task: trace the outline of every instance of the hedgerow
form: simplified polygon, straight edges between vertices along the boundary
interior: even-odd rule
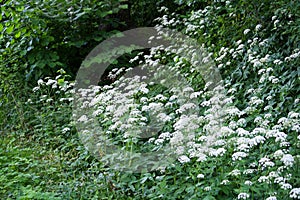
[[[300,53],[299,32],[300,28],[299,13],[300,2],[294,1],[287,3],[283,1],[188,1],[175,1],[179,9],[163,7],[158,9],[162,16],[155,19],[155,26],[159,31],[168,28],[179,31],[198,42],[197,49],[179,48],[172,52],[151,47],[149,51],[134,52],[124,60],[113,65],[105,78],[111,81],[79,91],[75,90],[74,76],[70,76],[69,58],[65,57],[65,70],[56,68],[52,73],[55,78],[47,77],[47,72],[42,69],[35,85],[27,88],[28,95],[23,99],[12,96],[14,102],[9,102],[7,97],[1,96],[1,106],[5,111],[0,111],[2,134],[0,161],[0,196],[4,198],[31,199],[228,199],[264,199],[268,200],[300,198],[300,150],[299,75]],[[142,173],[124,171],[104,162],[107,158],[102,151],[103,133],[107,140],[129,152],[145,152],[154,154],[169,145],[174,149],[175,161],[166,166]],[[164,85],[146,81],[145,77],[124,77],[120,76],[135,69],[133,65],[139,65],[150,70]],[[212,67],[221,74],[221,81],[216,84],[209,82],[203,71],[198,71],[197,64],[205,64],[206,57],[214,61]],[[85,115],[76,112],[74,117],[73,105],[76,91],[90,98],[87,102],[79,102],[80,110],[89,109],[94,111]],[[26,58],[17,56],[21,63],[9,60],[10,65],[26,71]],[[46,45],[50,48],[60,48],[60,39],[54,39]],[[99,123],[99,127],[83,126],[87,129],[78,129],[78,125],[95,121]],[[5,31],[7,35],[1,37],[8,41],[11,34],[19,34],[12,31],[7,32],[10,26],[7,22]],[[206,50],[207,54],[200,60],[197,54],[200,48]],[[7,47],[1,58],[7,57],[12,58]],[[7,121],[5,112],[17,119]],[[150,130],[142,129],[153,123],[157,125]],[[47,29],[47,25],[38,21],[36,25]],[[184,51],[188,52],[186,57],[177,55]],[[179,83],[171,79],[180,75]],[[19,111],[16,113],[7,112],[9,108]],[[140,132],[135,132],[137,127],[145,135],[141,137]],[[37,63],[44,60],[35,57]],[[5,81],[3,92],[8,87]],[[92,10],[86,11],[93,16]],[[16,41],[15,45],[24,45]],[[10,66],[2,64],[1,68]],[[84,141],[91,138],[92,142]]]

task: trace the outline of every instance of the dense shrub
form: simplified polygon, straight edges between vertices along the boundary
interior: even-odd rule
[[[94,152],[82,143],[82,130],[76,130],[74,125],[79,121],[72,121],[72,111],[74,70],[94,45],[116,32],[121,20],[117,18],[119,10],[126,7],[117,0],[114,5],[104,1],[96,2],[85,1],[80,4],[59,1],[23,2],[6,1],[2,3],[1,46],[0,69],[1,84],[0,99],[1,140],[0,147],[0,198],[25,199],[207,199],[300,199],[300,157],[299,153],[300,141],[299,75],[300,53],[299,32],[300,28],[299,11],[300,4],[296,1],[216,1],[185,1],[161,1],[156,4],[161,7],[152,15],[163,15],[152,22],[150,11],[145,6],[154,11],[155,4],[147,1],[129,2],[133,16],[140,16],[137,12],[141,7],[146,18],[133,20],[139,25],[156,23],[157,28],[166,27],[178,30],[194,39],[208,51],[223,79],[222,85],[212,89],[204,76],[198,71],[194,61],[175,54],[184,49],[170,53],[153,48],[148,51],[129,53],[112,66],[106,76],[112,80],[88,89],[95,95],[90,105],[94,109],[93,116],[97,119],[109,140],[129,151],[157,152],[168,144],[174,145],[177,156],[175,162],[158,170],[142,173],[129,173],[116,170],[96,159],[99,148]],[[188,86],[170,84],[166,87],[129,78],[122,78],[118,75],[141,63],[159,76],[166,77],[167,69],[183,76]],[[156,115],[159,130],[150,130],[151,137],[142,139],[133,134],[131,128],[150,124]],[[22,77],[25,73],[32,82],[33,88],[25,87],[23,98],[10,91],[24,87]],[[133,89],[126,95],[118,90],[122,83]],[[101,135],[92,133],[93,142],[101,144]],[[180,143],[182,136],[190,136],[188,145]],[[216,122],[220,126],[218,134],[214,134],[213,129]],[[221,108],[222,121],[216,121],[216,115]],[[80,122],[87,121],[85,117],[77,116]],[[224,91],[216,97],[214,91]],[[99,28],[99,20],[104,22]],[[175,83],[166,78],[167,83]],[[55,10],[49,7],[60,7]],[[189,49],[196,52],[200,49]]]
[[[27,99],[30,92],[28,88],[35,86],[37,79],[49,76],[54,76],[57,70],[62,68],[74,77],[82,61],[92,48],[101,41],[118,31],[122,24],[122,20],[112,16],[127,7],[127,4],[121,1],[82,1],[78,3],[71,1],[18,1],[10,0],[1,3],[0,28],[0,103],[0,117],[3,121],[0,126],[8,126],[13,129],[12,124],[21,124],[25,122],[21,120],[25,112],[22,105]]]

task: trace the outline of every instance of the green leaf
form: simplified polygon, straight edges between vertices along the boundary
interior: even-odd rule
[[[15,38],[19,38],[21,36],[21,32],[19,32],[15,34]]]
[[[7,34],[13,33],[12,32],[14,29],[14,25],[10,25],[6,30]]]
[[[63,78],[62,79],[58,79],[58,85],[62,86],[63,84],[64,86],[65,82]]]
[[[202,200],[216,200],[213,196],[209,195],[207,196]]]
[[[20,52],[20,55],[23,56],[27,54],[27,52],[28,51],[24,50]]]
[[[128,9],[128,5],[126,4],[124,5],[120,5],[119,8],[122,9]]]

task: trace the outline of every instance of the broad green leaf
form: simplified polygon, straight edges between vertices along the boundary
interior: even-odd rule
[[[58,85],[62,86],[63,84],[64,86],[65,82],[63,78],[62,79],[58,79]]]
[[[128,5],[126,4],[124,5],[120,5],[119,8],[122,9],[128,9]]]
[[[14,25],[10,25],[6,30],[6,31],[8,34],[12,33],[12,32],[14,29]]]

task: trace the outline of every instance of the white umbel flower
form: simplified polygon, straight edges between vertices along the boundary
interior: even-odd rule
[[[281,160],[284,164],[284,165],[288,167],[292,167],[294,162],[294,160],[293,156],[289,154],[285,154],[281,159]]]
[[[300,188],[295,188],[291,190],[289,194],[290,194],[290,198],[296,199],[300,199]]]
[[[247,199],[251,196],[247,193],[241,193],[238,195],[238,199]]]
[[[183,155],[184,156],[181,156],[178,158],[179,162],[184,164],[185,163],[191,162],[190,161],[190,160],[187,156]]]

